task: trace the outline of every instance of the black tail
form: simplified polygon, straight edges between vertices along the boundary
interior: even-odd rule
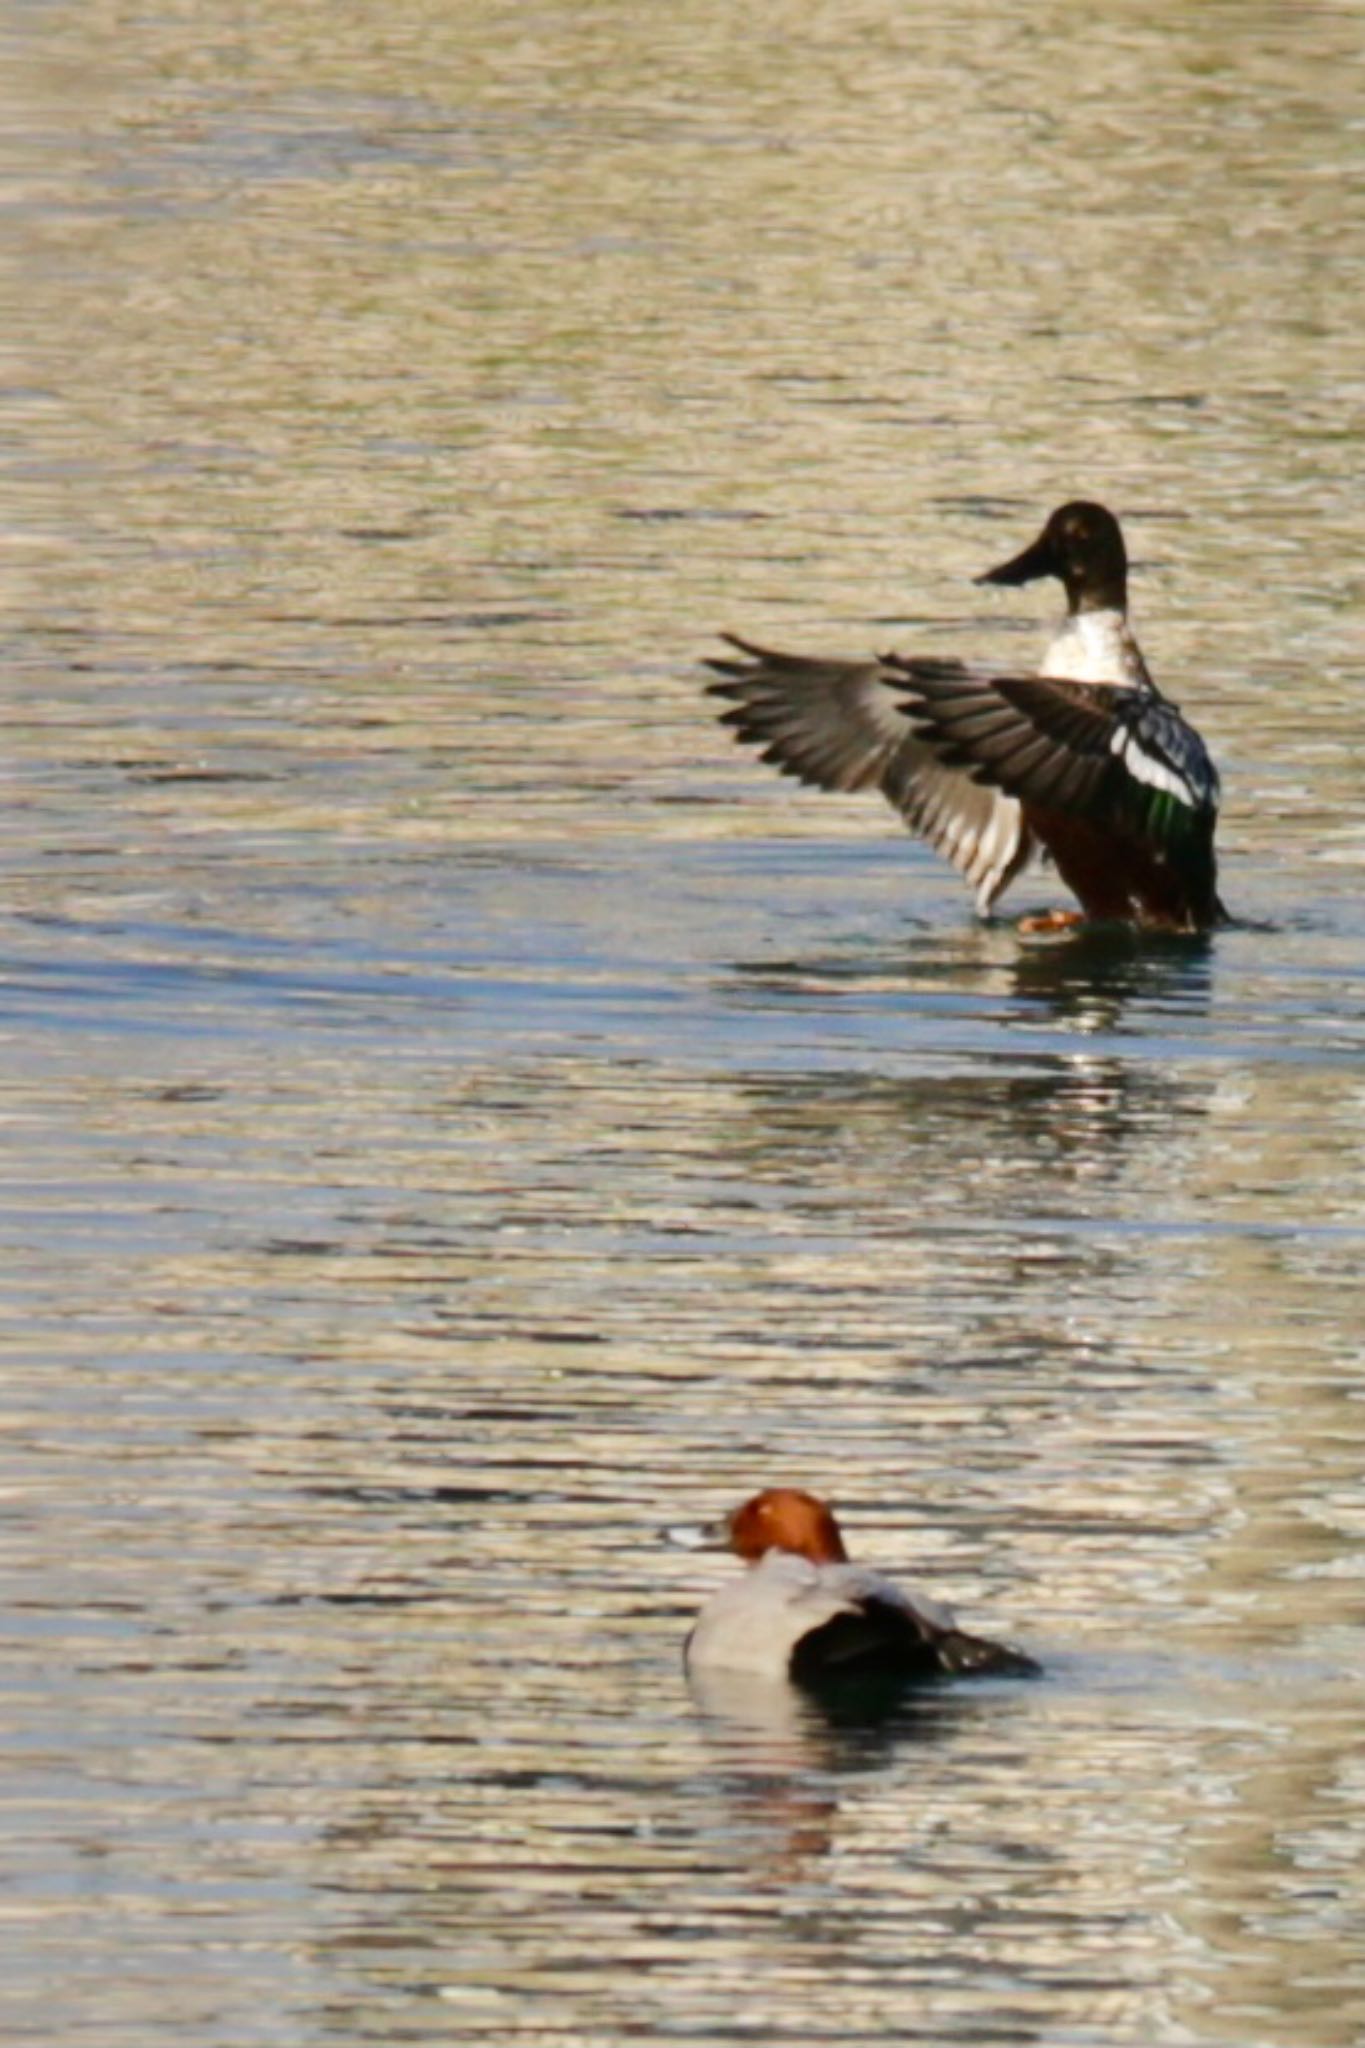
[[[954,1677],[1040,1677],[1043,1668],[1027,1654],[1010,1647],[954,1629],[945,1632],[938,1637],[936,1645],[943,1669]]]

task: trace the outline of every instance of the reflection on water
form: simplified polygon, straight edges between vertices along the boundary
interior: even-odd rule
[[[1365,983],[1355,729],[1360,689],[1358,14],[1345,8],[1074,11],[973,0],[948,11],[785,5],[738,38],[733,7],[389,5],[201,7],[151,13],[28,9],[9,37],[23,87],[1,123],[18,262],[4,418],[10,783],[0,817],[7,1115],[4,1554],[11,1587],[0,1644],[10,2034],[61,2048],[404,2041],[1014,2041],[1350,2048],[1365,2030],[1360,1673]],[[831,650],[899,644],[1019,659],[1046,631],[1032,601],[1005,619],[964,580],[1050,504],[1081,493],[1114,502],[1132,539],[1142,641],[1224,769],[1223,874],[1240,922],[1201,946],[1083,938],[1046,946],[964,921],[958,885],[872,805],[809,797],[754,769],[719,734],[692,667],[725,625]],[[1041,1685],[934,1692],[869,1723],[779,1698],[695,1701],[680,1647],[714,1568],[649,1540],[782,1477],[834,1495],[858,1544],[1044,1658]]]

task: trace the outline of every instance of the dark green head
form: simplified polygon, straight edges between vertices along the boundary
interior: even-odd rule
[[[1016,586],[1047,576],[1055,576],[1065,585],[1069,612],[1103,609],[1126,610],[1127,554],[1118,521],[1103,505],[1078,499],[1053,511],[1039,537],[1022,553],[976,579],[980,583]]]

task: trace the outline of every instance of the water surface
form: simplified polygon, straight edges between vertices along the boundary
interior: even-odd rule
[[[679,6],[171,6],[122,17],[80,2],[16,15],[5,139],[15,276],[3,419],[9,776],[4,810],[6,1610],[1,1666],[8,2038],[65,2048],[419,2041],[943,2041],[1347,2048],[1365,2031],[1361,1594],[1365,1433],[1365,923],[1360,878],[1362,102],[1354,9],[958,6]],[[964,890],[872,803],[794,791],[717,729],[695,665],[720,625],[814,648],[901,644],[1027,660],[1046,629],[1041,598],[969,583],[1079,492],[1124,516],[1144,646],[1225,770],[1224,892],[1241,921],[1206,944],[1037,943],[972,923]],[[778,1477],[830,1492],[858,1549],[1044,1658],[1047,1681],[935,1695],[874,1726],[839,1725],[789,1697],[692,1700],[678,1658],[689,1617],[725,1567],[654,1540]]]

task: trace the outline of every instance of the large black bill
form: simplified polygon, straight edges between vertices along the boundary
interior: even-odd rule
[[[1059,574],[1059,566],[1048,537],[1043,535],[1016,557],[979,576],[974,580],[979,584],[1018,586],[1045,576]]]

